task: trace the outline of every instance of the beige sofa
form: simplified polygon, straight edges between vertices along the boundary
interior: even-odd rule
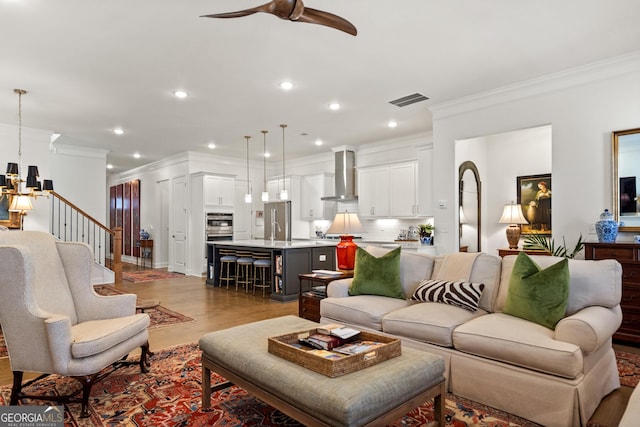
[[[348,291],[352,278],[331,282],[327,290],[328,297],[321,302],[321,323],[338,322],[366,330],[381,331],[401,338],[404,345],[438,354],[445,359],[448,392],[488,405],[547,426],[585,426],[603,397],[620,386],[614,351],[612,347],[612,336],[621,323],[621,267],[616,260],[593,261],[569,260],[570,280],[569,300],[566,315],[552,330],[538,324],[502,313],[508,290],[510,276],[516,256],[508,256],[503,259],[482,253],[474,261],[468,281],[486,284],[477,310],[473,312],[451,305],[426,302],[416,303],[408,300],[372,295],[349,296]],[[406,251],[401,254],[401,281],[405,297],[410,297],[420,281],[437,276],[445,258],[417,254]],[[535,256],[534,260],[543,268],[561,260],[555,257]],[[389,249],[368,246],[367,251],[378,257]]]

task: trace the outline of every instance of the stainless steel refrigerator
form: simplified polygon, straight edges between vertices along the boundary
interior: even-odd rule
[[[274,240],[283,241],[292,241],[291,224],[291,201],[280,201],[278,202],[268,202],[264,204],[264,239],[269,240],[273,237]]]

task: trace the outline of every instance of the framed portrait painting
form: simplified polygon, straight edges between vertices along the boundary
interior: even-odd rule
[[[20,229],[20,214],[17,212],[9,212],[9,208],[11,201],[12,196],[8,195],[2,195],[0,198],[0,226],[2,226],[13,229]]]
[[[521,225],[521,234],[526,235],[537,234],[548,235],[552,234],[551,226],[552,210],[551,196],[552,192],[552,187],[551,174],[543,174],[539,175],[517,176],[517,199],[522,208],[524,218],[530,223]]]

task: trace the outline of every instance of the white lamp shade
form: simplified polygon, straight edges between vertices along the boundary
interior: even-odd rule
[[[23,213],[29,211],[33,209],[29,196],[24,195],[13,196],[11,204],[8,210],[12,212],[19,212]]]
[[[362,233],[366,232],[364,228],[360,222],[358,217],[356,213],[342,212],[336,214],[333,222],[327,231],[326,234],[348,235],[356,233]]]
[[[505,205],[501,219],[500,217],[499,223],[504,224],[528,224],[528,221],[524,217],[522,213],[522,209],[520,204],[513,203]]]

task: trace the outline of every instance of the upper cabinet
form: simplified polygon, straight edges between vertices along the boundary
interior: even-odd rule
[[[204,197],[204,207],[206,208],[227,207],[233,209],[234,205],[235,180],[233,177],[212,175],[206,175],[203,177]]]
[[[321,197],[330,196],[334,188],[333,174],[319,174],[303,177],[301,184],[301,219],[306,220],[323,220],[321,219],[332,220],[336,212],[336,203],[334,202],[321,200]]]
[[[389,217],[389,167],[375,167],[373,168],[366,168],[358,169],[358,197],[359,215],[362,217]]]
[[[366,218],[407,217],[416,217],[424,214],[420,211],[418,203],[418,162],[408,162],[392,165],[358,169],[358,179],[359,215]]]

